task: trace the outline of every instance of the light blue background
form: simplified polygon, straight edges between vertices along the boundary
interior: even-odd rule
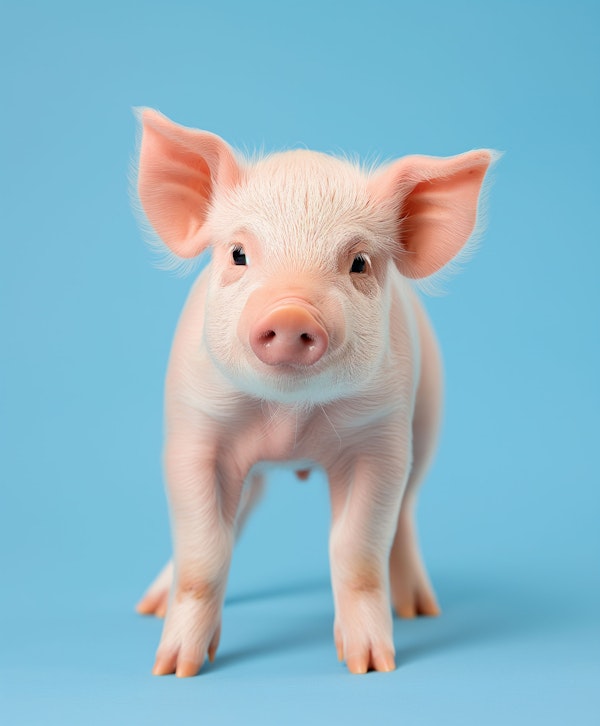
[[[600,722],[599,443],[599,329],[600,7],[597,2],[276,2],[4,2],[0,7],[1,287],[1,537],[0,722],[8,724],[314,724],[354,723],[450,724],[596,724]],[[447,394],[445,426],[439,454],[421,498],[420,523],[425,554],[445,612],[440,619],[394,623],[399,668],[393,673],[351,677],[335,659],[327,557],[328,504],[325,483],[317,477],[302,485],[287,475],[273,476],[268,497],[249,526],[235,554],[218,660],[196,679],[152,678],[150,672],[161,623],[134,615],[133,605],[169,553],[169,532],[160,471],[162,382],[172,333],[190,281],[156,270],[129,208],[127,178],[135,132],[131,106],[153,105],[180,123],[210,129],[241,149],[300,146],[388,159],[408,152],[447,155],[484,145],[505,150],[491,195],[488,233],[476,257],[446,285],[447,295],[427,300],[446,360]]]

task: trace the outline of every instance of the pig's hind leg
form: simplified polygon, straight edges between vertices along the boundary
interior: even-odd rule
[[[146,615],[154,615],[162,619],[166,614],[169,595],[173,578],[173,562],[171,559],[164,567],[146,591],[136,606],[136,611],[141,614]]]
[[[440,418],[442,391],[442,376],[440,358],[437,344],[429,323],[418,301],[416,309],[421,345],[422,358],[421,375],[416,401],[413,422],[413,458],[411,470],[399,516],[398,524],[390,555],[390,581],[393,606],[397,615],[406,618],[412,618],[418,615],[438,615],[440,610],[420,552],[415,521],[415,509],[418,487],[431,461],[436,444]]]
[[[173,563],[171,559],[160,572],[136,605],[137,612],[146,615],[153,615],[160,618],[164,618],[166,614],[171,587],[173,580]],[[264,477],[257,473],[252,475],[248,484],[243,491],[238,515],[236,521],[236,539],[240,535],[243,528],[251,511],[261,498],[264,490]]]

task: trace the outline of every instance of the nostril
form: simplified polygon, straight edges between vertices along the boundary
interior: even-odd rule
[[[260,334],[259,339],[264,344],[272,342],[277,336],[277,333],[273,330],[268,330]],[[299,340],[305,345],[311,345],[315,343],[315,336],[309,333],[300,333]]]
[[[283,305],[271,311],[251,328],[249,342],[254,353],[262,362],[271,365],[281,365],[286,364],[308,366],[317,362],[327,350],[328,344],[327,332],[311,313],[299,306]]]
[[[260,341],[264,343],[270,343],[276,336],[276,334],[274,330],[269,330],[262,333],[259,337]]]

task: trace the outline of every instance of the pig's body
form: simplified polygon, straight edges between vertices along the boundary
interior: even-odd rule
[[[433,452],[440,412],[441,370],[436,342],[423,309],[405,277],[424,277],[442,267],[464,244],[473,230],[480,185],[491,158],[489,152],[474,152],[442,161],[412,156],[374,177],[345,162],[311,152],[289,152],[243,167],[218,137],[178,127],[154,112],[146,110],[140,164],[140,197],[152,226],[177,255],[189,258],[211,244],[214,258],[192,289],[177,329],[167,376],[165,470],[172,516],[175,566],[167,565],[138,606],[141,612],[167,615],[154,672],[193,676],[218,647],[222,605],[234,538],[262,489],[261,465],[286,462],[302,472],[319,465],[328,475],[332,506],[330,557],[336,614],[334,632],[338,654],[354,673],[394,668],[390,594],[398,615],[437,614],[437,604],[420,557],[414,526],[415,492]]]

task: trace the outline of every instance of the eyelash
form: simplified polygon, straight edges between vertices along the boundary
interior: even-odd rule
[[[237,266],[247,266],[247,259],[246,255],[242,246],[237,245],[232,249],[231,253],[233,264]],[[240,261],[236,260],[236,254],[237,256]],[[243,261],[240,259],[243,258]]]
[[[369,265],[369,259],[367,255],[359,253],[354,256],[350,270],[350,274],[365,274]],[[354,269],[356,262],[361,269]]]

